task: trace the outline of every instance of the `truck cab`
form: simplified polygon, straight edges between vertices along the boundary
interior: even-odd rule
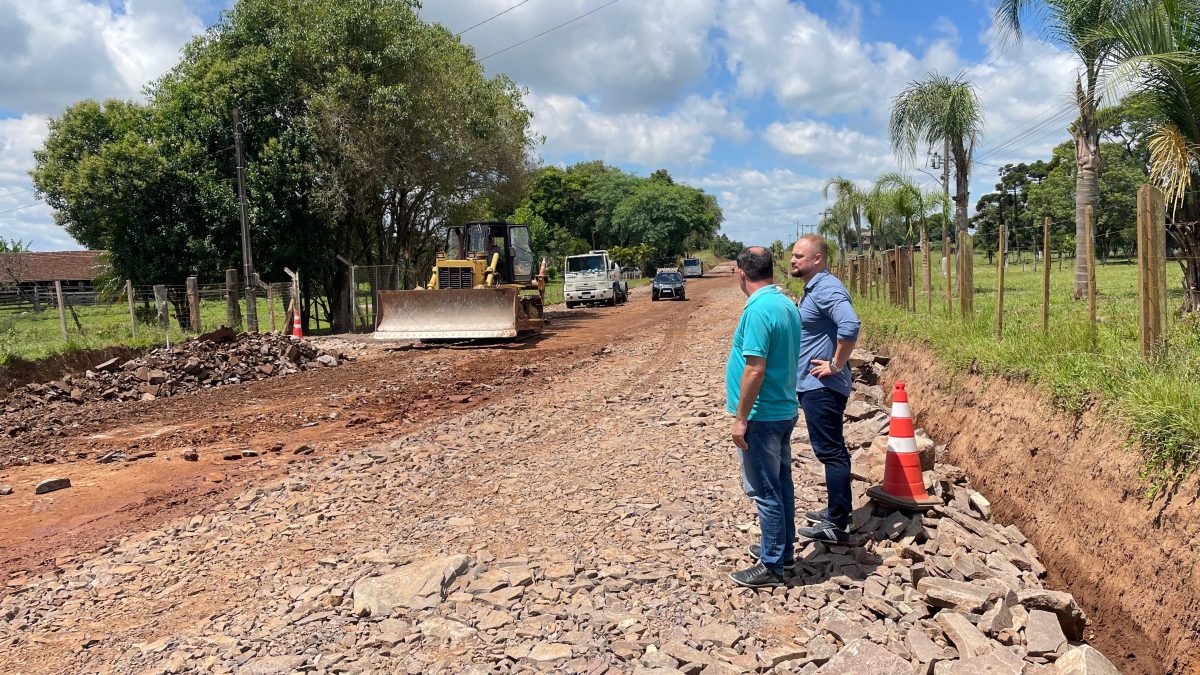
[[[585,303],[601,303],[613,306],[628,300],[628,284],[622,277],[617,263],[610,258],[607,250],[592,250],[585,254],[567,256],[564,261],[564,283],[563,294],[566,307],[573,308]]]
[[[682,268],[684,278],[685,277],[703,277],[703,262],[698,258],[684,258]]]

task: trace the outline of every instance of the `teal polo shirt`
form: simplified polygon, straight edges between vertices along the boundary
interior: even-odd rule
[[[800,316],[796,306],[775,284],[758,289],[748,298],[734,335],[731,349],[726,366],[727,412],[736,414],[739,401],[741,380],[746,363],[746,356],[764,357],[767,361],[764,380],[748,419],[758,421],[779,421],[793,419],[798,413],[796,390],[796,367],[801,334]]]

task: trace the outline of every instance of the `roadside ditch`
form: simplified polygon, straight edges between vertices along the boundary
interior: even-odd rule
[[[1200,550],[1200,490],[1195,477],[1150,501],[1142,497],[1149,485],[1138,476],[1143,463],[1137,449],[1127,441],[1120,421],[1093,409],[1076,418],[1053,408],[1049,398],[1026,382],[964,374],[941,364],[929,349],[910,342],[878,341],[871,348],[894,357],[884,373],[885,392],[896,381],[906,381],[916,424],[946,446],[944,459],[967,470],[970,480],[990,498],[996,517],[1019,526],[1044,557],[1048,585],[1073,593],[1089,615],[1088,639],[1126,673],[1200,673]]]

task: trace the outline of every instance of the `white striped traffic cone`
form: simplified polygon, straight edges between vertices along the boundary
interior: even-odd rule
[[[905,510],[926,510],[942,502],[939,498],[929,496],[925,489],[921,469],[920,456],[915,442],[911,412],[904,383],[896,382],[894,391],[886,458],[884,479],[882,485],[874,486],[867,490],[868,497],[887,507]]]

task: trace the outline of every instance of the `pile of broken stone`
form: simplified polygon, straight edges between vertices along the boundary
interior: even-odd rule
[[[141,357],[124,361],[112,359],[94,366],[81,375],[66,375],[59,380],[46,383],[32,383],[12,393],[3,404],[3,412],[14,412],[56,403],[81,404],[99,400],[152,400],[213,387],[293,373],[315,367],[334,367],[340,363],[339,355],[325,353],[302,340],[277,333],[235,333],[228,329],[220,329],[179,344],[155,349]]]
[[[797,551],[797,565],[785,593],[757,592],[765,606],[798,613],[805,639],[782,645],[765,643],[730,622],[677,628],[656,637],[633,632],[643,627],[635,616],[611,622],[606,651],[616,659],[586,658],[569,638],[514,644],[504,638],[545,608],[521,599],[571,593],[607,580],[604,569],[593,579],[579,580],[575,564],[535,565],[524,559],[483,562],[461,555],[426,559],[370,574],[347,587],[345,610],[375,622],[373,638],[394,653],[415,641],[443,642],[460,658],[458,672],[522,672],[521,666],[578,672],[686,675],[764,672],[817,674],[1050,675],[1112,675],[1120,672],[1097,650],[1083,642],[1087,617],[1071,594],[1046,588],[1041,581],[1046,572],[1035,550],[1016,526],[992,523],[990,502],[970,486],[964,471],[946,463],[933,464],[940,448],[918,431],[927,487],[943,503],[922,514],[879,509],[862,498],[864,486],[881,482],[889,414],[879,382],[887,359],[859,350],[854,353],[855,391],[846,422],[855,432],[856,503],[848,548],[812,543]],[[498,670],[480,666],[480,661],[506,664]],[[751,596],[740,605],[754,605],[756,591],[743,591]]]

